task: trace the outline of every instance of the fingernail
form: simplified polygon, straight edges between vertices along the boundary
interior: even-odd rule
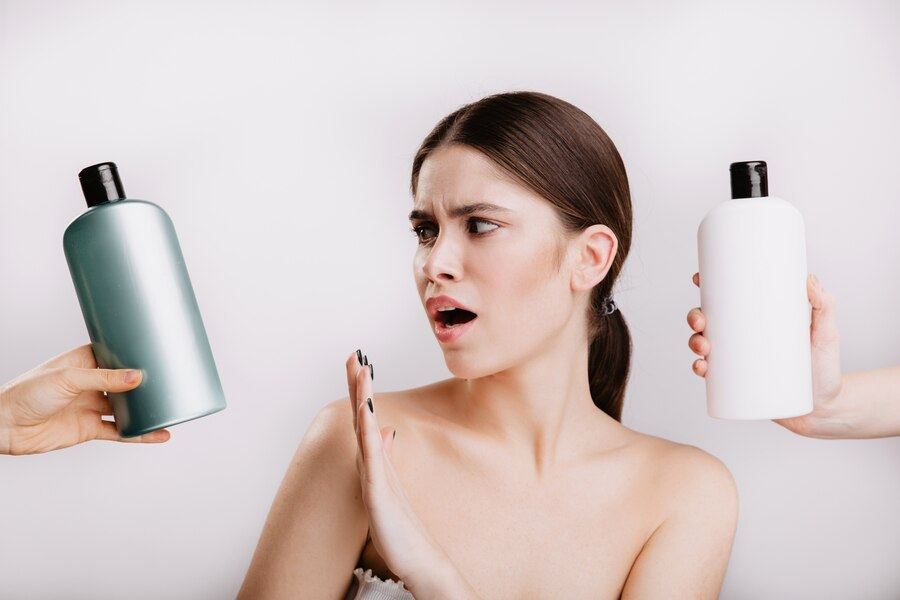
[[[140,370],[127,370],[124,377],[124,381],[129,384],[135,382],[139,379],[140,375]]]
[[[371,398],[368,398],[367,400],[370,411],[370,412],[374,414],[374,412],[373,403]]]
[[[392,439],[396,437],[396,430],[394,430],[392,435]]]
[[[374,367],[372,363],[368,364],[370,371],[370,375],[372,380],[374,380]]]
[[[363,359],[363,365],[368,365],[368,361],[367,356],[364,356]]]
[[[362,367],[363,363],[363,358],[360,349],[357,349],[356,352],[359,363]]]
[[[820,286],[819,281],[815,275],[811,275],[811,277],[813,284],[816,288],[819,288]]]

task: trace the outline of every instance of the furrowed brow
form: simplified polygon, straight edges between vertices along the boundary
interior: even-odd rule
[[[478,213],[507,213],[512,212],[510,209],[486,202],[475,203],[453,207],[450,211],[450,218],[455,218],[472,215]],[[409,215],[409,221],[420,220],[433,220],[433,214],[427,211],[421,210],[413,210]]]

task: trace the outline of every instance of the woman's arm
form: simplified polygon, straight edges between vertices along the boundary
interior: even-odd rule
[[[621,598],[625,600],[642,599],[717,598],[727,569],[737,522],[738,510],[738,498],[736,486],[729,470],[716,458],[692,446],[678,446],[677,450],[669,455],[661,466],[662,477],[657,497],[666,499],[666,516],[645,544],[635,561],[625,583]]]
[[[317,415],[300,443],[274,500],[238,598],[260,600],[271,598],[342,598],[346,592],[366,537],[368,522],[361,497],[360,482],[355,463],[357,442],[348,409],[349,397],[327,404]]]

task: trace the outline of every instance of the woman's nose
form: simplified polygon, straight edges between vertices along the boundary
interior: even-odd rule
[[[454,245],[450,239],[445,236],[438,235],[431,247],[426,251],[427,253],[422,268],[424,274],[430,281],[447,280],[454,280],[459,278],[460,270],[458,255],[458,248]]]

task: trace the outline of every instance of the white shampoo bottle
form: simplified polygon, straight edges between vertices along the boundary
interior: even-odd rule
[[[707,324],[703,334],[709,341],[708,369],[705,376],[708,415],[722,419],[776,419],[802,415],[813,411],[810,333],[811,309],[808,299],[805,227],[801,213],[787,201],[768,194],[766,163],[762,161],[734,162],[730,166],[732,199],[718,204],[703,218],[698,230],[698,245],[701,305]]]

